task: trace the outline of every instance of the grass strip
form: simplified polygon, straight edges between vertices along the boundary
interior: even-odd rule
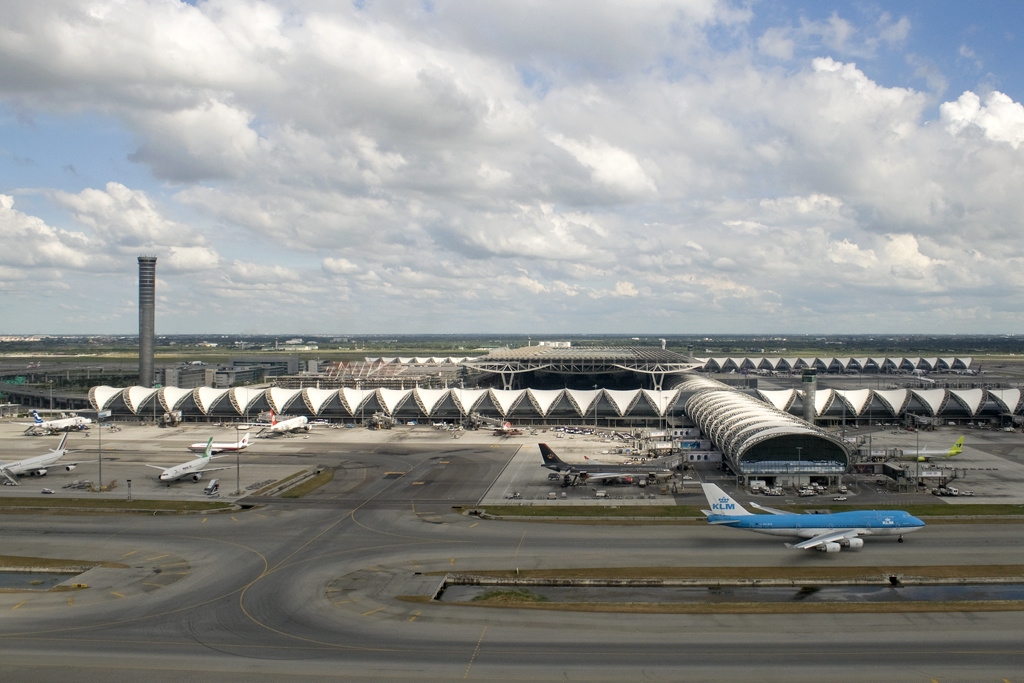
[[[80,560],[57,558],[46,558],[0,555],[0,568],[10,569],[33,568],[56,569],[72,569],[81,571],[100,566],[110,568],[123,568],[128,565],[120,563],[85,560]]]
[[[298,471],[282,479],[274,481],[271,483],[256,490],[253,495],[258,496],[266,495],[266,494],[287,484],[288,482],[301,477],[305,474],[305,471]]]
[[[297,485],[288,489],[279,496],[283,498],[300,498],[325,485],[334,479],[334,468],[328,468]]]
[[[700,507],[694,506],[661,505],[657,506],[631,506],[627,505],[615,506],[571,506],[525,505],[523,506],[495,506],[475,507],[471,509],[484,509],[488,515],[503,517],[544,518],[548,517],[571,518],[630,518],[673,519],[684,520],[688,518],[705,520]],[[455,507],[455,512],[461,512],[470,508]]]
[[[504,608],[601,613],[666,614],[811,614],[815,613],[836,614],[958,612],[983,612],[1022,611],[1022,603],[1013,601],[998,601],[896,602],[860,603],[840,602],[720,603],[716,604],[702,603],[571,603],[557,602],[509,601],[504,603],[478,602],[439,602],[431,603],[441,606]]]
[[[546,597],[538,595],[528,590],[520,588],[513,589],[495,589],[473,598],[472,602],[483,603],[491,605],[515,604],[545,602],[549,601]]]
[[[669,519],[683,521],[705,521],[700,506],[679,505],[637,506],[624,505],[606,506],[598,505],[584,506],[534,505],[499,505],[476,507],[471,509],[483,509],[487,515],[498,517],[539,518],[602,518],[606,519],[629,518]],[[932,518],[953,518],[956,523],[967,517],[975,521],[986,518],[1019,518],[1024,520],[1024,505],[1004,504],[976,504],[954,505],[939,503],[935,504],[885,504],[869,507],[845,505],[814,505],[812,509],[836,512],[870,509],[881,510],[904,510],[917,517]],[[796,513],[806,512],[806,507],[789,505],[778,508]],[[454,507],[454,511],[461,513],[469,507]]]
[[[684,579],[711,584],[723,580],[752,580],[763,579],[790,580],[796,583],[835,580],[878,582],[880,578],[895,575],[905,579],[912,577],[936,580],[965,581],[996,578],[1024,580],[1024,565],[990,565],[976,566],[942,565],[936,566],[809,567],[637,567],[474,571],[469,575],[498,578],[561,579]],[[967,612],[1024,611],[1022,602],[1009,600],[997,601],[886,602],[872,603],[838,602],[636,603],[597,603],[537,601],[536,595],[525,589],[516,587],[496,590],[467,602],[432,602],[430,604],[601,613],[673,614],[805,614]],[[399,598],[413,601],[413,596]]]
[[[100,512],[118,511],[123,512],[204,512],[227,511],[233,508],[232,503],[209,501],[152,500],[141,500],[135,499],[131,501],[105,498],[96,498],[92,499],[43,497],[22,498],[0,498],[0,508],[7,512],[30,511],[37,514],[42,507],[51,510],[73,510],[77,512],[93,510]]]
[[[493,578],[568,579],[686,579],[696,581],[771,579],[801,581],[832,580],[856,580],[875,581],[884,576],[916,577],[934,579],[967,580],[985,578],[1020,578],[1024,583],[1024,565],[940,565],[908,566],[806,567],[687,567],[682,566],[660,567],[628,567],[497,570],[474,570],[463,575]],[[429,574],[441,576],[451,572],[440,571]]]

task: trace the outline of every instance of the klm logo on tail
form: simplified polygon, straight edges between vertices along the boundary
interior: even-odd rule
[[[716,512],[725,511],[735,511],[737,507],[735,503],[733,503],[729,497],[722,497],[711,504],[712,510]]]

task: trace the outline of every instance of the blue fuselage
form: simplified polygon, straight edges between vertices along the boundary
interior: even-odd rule
[[[900,535],[914,531],[924,526],[924,522],[904,511],[894,510],[868,510],[823,514],[791,514],[779,515],[769,514],[731,515],[713,514],[708,517],[708,523],[733,527],[772,535],[805,538],[810,538],[831,530],[862,530],[862,535]]]

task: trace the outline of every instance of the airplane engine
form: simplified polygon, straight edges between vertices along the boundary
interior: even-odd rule
[[[65,470],[71,472],[69,471],[73,471],[76,467],[76,464],[69,464],[65,466]]]
[[[40,468],[40,469],[33,470],[30,472],[31,476],[44,476],[46,475],[48,470],[44,468]]]
[[[198,482],[202,479],[203,473],[199,472],[192,474],[190,478],[193,482]]]
[[[830,554],[840,552],[841,548],[839,543],[832,542],[828,542],[823,544],[819,547],[822,551]]]
[[[853,538],[845,540],[842,544],[843,546],[854,550],[861,549],[864,545],[863,539],[859,538]]]
[[[307,424],[303,426],[303,430],[307,432],[310,432],[312,429],[312,425],[307,423]]]

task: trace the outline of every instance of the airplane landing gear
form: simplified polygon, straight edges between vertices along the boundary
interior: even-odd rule
[[[898,538],[898,543],[902,543],[904,542],[904,538],[901,534]]]

